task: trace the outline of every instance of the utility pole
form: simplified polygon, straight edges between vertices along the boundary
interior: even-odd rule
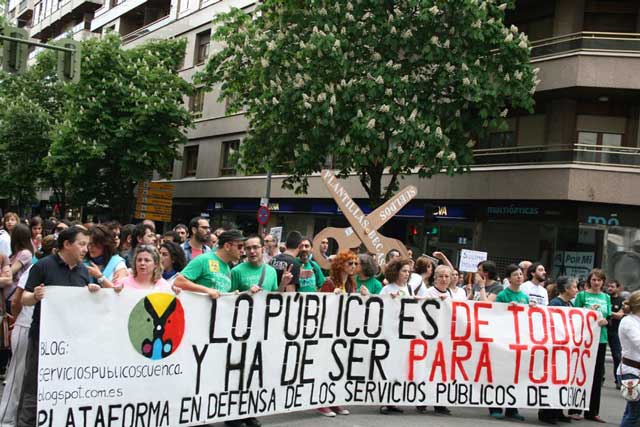
[[[269,202],[271,189],[272,171],[267,171],[266,195],[264,199],[261,204],[263,206],[269,207]],[[258,232],[260,236],[264,236],[264,226],[265,225],[259,224],[259,228]]]

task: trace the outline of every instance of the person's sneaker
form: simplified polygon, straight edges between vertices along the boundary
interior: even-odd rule
[[[451,411],[446,407],[439,406],[434,408],[434,412],[437,414],[442,415],[451,415]]]
[[[317,411],[323,415],[329,417],[335,417],[336,415],[336,413],[331,410],[331,409],[327,407],[325,408],[318,408]]]
[[[260,421],[256,418],[255,417],[251,417],[243,420],[246,426],[249,427],[261,427],[262,425]]]
[[[429,411],[427,411],[427,406],[417,406],[416,409],[418,413],[425,414]]]
[[[617,382],[616,381],[615,386],[616,390],[621,390],[621,383]]]
[[[339,415],[348,415],[351,413],[346,408],[339,406],[330,407],[330,409],[334,412]]]
[[[224,424],[225,425],[229,427],[244,427],[245,425],[245,424],[243,420],[232,420],[230,421],[225,421]]]
[[[491,411],[490,416],[496,419],[500,419],[501,420],[505,418],[504,414],[500,412],[492,412]]]

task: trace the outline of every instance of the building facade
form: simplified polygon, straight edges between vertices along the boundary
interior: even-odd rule
[[[508,21],[527,33],[532,43],[532,62],[541,70],[534,114],[509,116],[509,130],[496,133],[478,145],[471,173],[452,177],[436,176],[430,179],[407,178],[401,183],[418,187],[418,196],[382,230],[383,234],[402,239],[418,253],[442,248],[455,262],[462,249],[484,250],[501,266],[524,259],[543,261],[549,271],[584,276],[592,266],[602,266],[629,289],[640,289],[640,78],[640,3],[634,0],[518,0],[516,10],[508,14]],[[81,37],[118,31],[125,46],[135,46],[152,39],[183,37],[189,42],[181,75],[189,80],[215,48],[210,41],[212,17],[232,7],[251,9],[254,0],[12,0],[7,14],[29,29],[32,36],[47,41],[71,32]],[[267,187],[265,176],[237,176],[231,157],[244,138],[248,124],[242,114],[228,115],[216,91],[206,93],[202,91],[185,101],[196,119],[196,127],[190,130],[181,161],[175,161],[171,182],[176,184],[173,214],[174,223],[185,222],[194,215],[209,214],[214,224],[234,223],[246,229],[257,229],[256,211]],[[286,231],[296,229],[311,235],[328,225],[347,226],[318,176],[311,177],[308,195],[299,196],[280,188],[283,177],[273,176],[270,204],[272,215],[268,226],[283,226]],[[366,195],[355,178],[344,183],[353,198],[366,210]]]

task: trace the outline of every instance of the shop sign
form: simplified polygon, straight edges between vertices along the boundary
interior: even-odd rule
[[[594,268],[595,260],[595,253],[586,251],[556,251],[554,258],[554,271],[558,271],[562,275],[579,278],[586,278],[591,270]]]

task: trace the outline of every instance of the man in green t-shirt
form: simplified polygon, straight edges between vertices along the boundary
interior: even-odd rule
[[[239,261],[244,247],[244,238],[241,231],[237,230],[228,230],[220,234],[218,242],[218,248],[216,252],[211,252],[203,254],[193,259],[177,276],[174,284],[178,287],[184,290],[195,292],[207,293],[212,298],[218,298],[221,293],[226,293],[232,290],[230,263]]]
[[[360,268],[356,277],[357,291],[364,285],[368,290],[370,294],[378,295],[382,289],[382,283],[375,277],[379,270],[379,266],[375,260],[371,255],[365,253],[359,255]]]
[[[311,259],[311,255],[312,245],[311,240],[307,238],[303,238],[298,247],[298,257],[297,259],[300,264],[299,285],[298,292],[317,292],[320,287],[324,284],[325,277],[321,269],[317,263]]]
[[[263,240],[260,236],[254,235],[248,237],[245,243],[245,249],[247,256],[247,261],[238,265],[231,270],[231,290],[248,291],[255,293],[261,290],[268,292],[273,292],[278,291],[277,274],[275,269],[263,262],[263,248],[264,244]]]

